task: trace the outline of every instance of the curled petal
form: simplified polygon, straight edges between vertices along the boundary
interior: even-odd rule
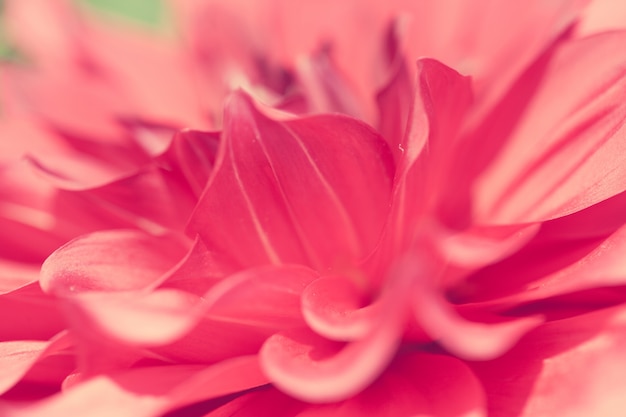
[[[359,340],[369,333],[376,322],[376,317],[380,312],[380,304],[363,305],[365,300],[361,290],[352,280],[341,277],[323,277],[312,282],[305,290],[302,295],[302,309],[304,318],[311,329],[323,336],[332,340],[341,341]]]
[[[418,284],[414,292],[413,305],[417,320],[422,328],[434,339],[451,352],[467,360],[488,360],[499,356],[508,350],[525,334],[542,323],[543,319],[539,317],[530,317],[498,323],[482,323],[469,320],[461,316],[448,301],[443,298],[443,294],[422,282]]]
[[[354,395],[370,385],[383,371],[392,359],[400,340],[405,323],[407,302],[406,298],[410,284],[409,280],[396,280],[381,297],[381,310],[368,332],[362,338],[345,344],[329,341],[305,329],[276,334],[265,342],[260,352],[261,364],[265,373],[280,390],[299,399],[314,403],[338,401]]]

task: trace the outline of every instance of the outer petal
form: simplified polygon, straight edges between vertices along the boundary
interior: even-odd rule
[[[623,250],[625,233],[624,226],[626,203],[626,194],[623,194],[571,215],[543,223],[537,235],[523,248],[509,257],[475,272],[457,287],[453,287],[447,295],[459,303],[472,303],[491,300],[514,306],[519,302],[538,301],[553,297],[599,288],[615,287],[624,285],[626,274],[624,270],[621,254]],[[588,308],[596,299],[590,295],[586,302],[579,303],[579,307]],[[507,279],[501,280],[504,275]]]
[[[501,358],[492,361],[471,364],[488,394],[489,414],[495,417],[513,416],[531,417],[548,417],[556,414],[568,417],[594,415],[611,417],[623,414],[625,385],[624,374],[626,365],[623,354],[625,339],[625,316],[623,307],[618,307],[547,324],[527,336],[514,350]]]
[[[619,52],[626,41],[626,33],[608,33],[569,43],[544,57],[529,70],[498,108],[497,115],[501,121],[491,120],[490,133],[481,130],[481,142],[486,142],[485,150],[495,143],[503,143],[502,148],[479,179],[474,190],[476,221],[491,223],[525,222],[553,218],[577,211],[617,194],[626,188],[623,158],[625,146],[624,121],[626,117],[626,107],[622,99],[626,89],[626,60]],[[482,160],[479,153],[474,162]]]
[[[42,269],[41,285],[44,291],[58,295],[68,295],[72,293],[86,291],[113,291],[145,289],[154,285],[157,280],[183,256],[186,249],[184,241],[174,236],[157,237],[130,230],[112,230],[114,231],[99,232],[78,238],[61,247],[44,262]]]
[[[145,417],[160,416],[179,407],[202,400],[212,399],[265,384],[266,380],[259,371],[255,357],[243,357],[220,363],[211,367],[182,365],[140,368],[96,377],[75,386],[58,395],[25,407],[20,405],[0,404],[0,410],[4,415],[12,417],[58,417],[76,414],[96,416]]]
[[[259,112],[245,95],[238,93],[231,98],[227,107],[221,153],[213,176],[197,207],[191,223],[209,249],[228,255],[243,265],[290,263],[305,263],[322,270],[348,267],[371,250],[381,230],[388,203],[392,164],[387,146],[382,139],[366,126],[354,120],[339,116],[322,116],[276,123]]]

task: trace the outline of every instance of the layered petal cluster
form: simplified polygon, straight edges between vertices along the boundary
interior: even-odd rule
[[[624,408],[626,327],[626,75],[626,9],[608,0],[504,1],[404,1],[171,0],[174,34],[102,20],[67,0],[5,0],[3,22],[22,59],[0,65],[0,313],[0,415],[20,417],[81,415],[124,416],[496,416],[620,416]]]

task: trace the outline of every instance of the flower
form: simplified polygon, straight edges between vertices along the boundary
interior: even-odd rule
[[[11,319],[0,324],[1,412],[9,416],[98,415],[462,416],[620,415],[625,327],[623,249],[626,195],[623,162],[626,81],[623,21],[604,19],[610,2],[572,0],[465,4],[457,0],[434,2],[389,2],[185,1],[171,2],[180,26],[181,40],[105,24],[60,0],[7,2],[5,19],[13,40],[34,65],[3,66],[3,137],[20,137],[20,142],[6,142],[2,159],[0,310]]]

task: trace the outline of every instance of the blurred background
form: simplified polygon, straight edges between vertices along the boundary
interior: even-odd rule
[[[163,0],[74,0],[74,2],[85,8],[90,12],[98,14],[105,18],[125,20],[128,23],[151,27],[156,30],[160,30],[167,27],[168,21],[167,16],[168,14]],[[11,40],[7,38],[1,16],[1,12],[4,1],[0,0],[0,59],[5,60],[9,60],[18,59],[19,53],[11,44]]]

